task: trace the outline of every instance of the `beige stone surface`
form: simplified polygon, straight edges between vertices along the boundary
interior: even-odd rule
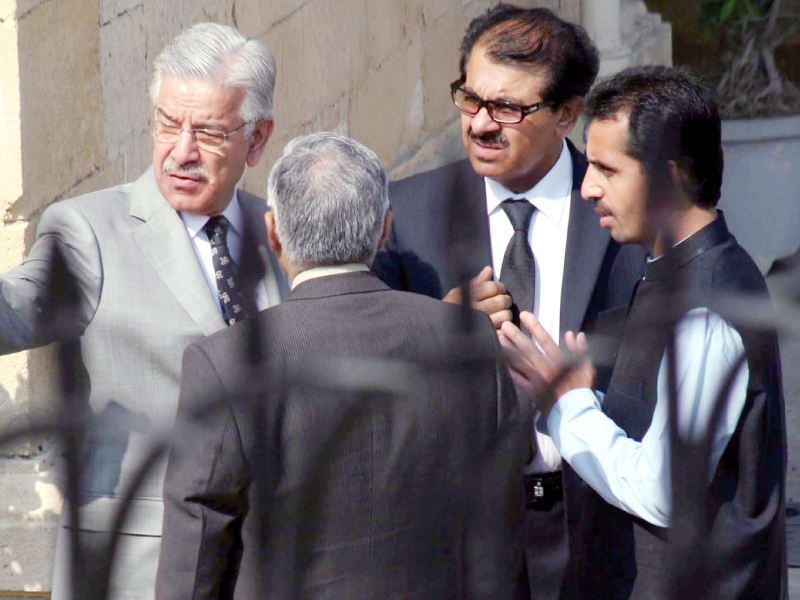
[[[6,0],[0,6],[0,55],[3,59],[0,63],[0,172],[4,174],[0,181],[0,210],[4,214],[8,209],[22,194],[22,147],[20,122],[19,69],[17,46],[18,29],[16,19],[13,18],[15,4]]]
[[[416,141],[421,131],[424,120],[424,97],[421,64],[422,46],[420,40],[415,40],[393,55],[358,88],[354,90],[348,119],[351,135],[375,151],[379,158],[389,164],[399,149]]]
[[[52,570],[52,561],[59,516],[62,505],[61,495],[53,480],[51,454],[37,460],[16,459],[0,461],[0,555],[0,597],[3,590],[14,590],[22,592],[42,592],[50,589]]]
[[[20,83],[22,146],[23,195],[10,210],[14,217],[26,218],[45,204],[62,195],[76,183],[101,168],[105,152],[102,133],[103,120],[97,33],[98,23],[97,4],[83,0],[62,0],[40,4],[19,21],[19,41]]]
[[[449,84],[458,78],[459,74],[458,66],[460,53],[459,46],[469,19],[461,6],[456,6],[433,21],[429,21],[423,35],[423,65],[422,69],[425,116],[424,130],[426,135],[438,135],[441,131],[443,123],[456,115],[457,111],[450,97]]]

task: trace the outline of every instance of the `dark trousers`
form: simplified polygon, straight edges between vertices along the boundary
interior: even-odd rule
[[[561,596],[561,589],[569,557],[569,547],[566,526],[564,500],[557,500],[549,511],[527,509],[526,514],[526,545],[524,566],[515,595],[515,600],[559,600]]]

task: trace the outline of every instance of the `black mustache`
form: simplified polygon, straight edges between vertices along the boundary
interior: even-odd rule
[[[494,146],[498,146],[502,148],[507,148],[509,144],[502,131],[493,131],[478,135],[471,130],[469,132],[469,136],[471,140],[485,145]]]

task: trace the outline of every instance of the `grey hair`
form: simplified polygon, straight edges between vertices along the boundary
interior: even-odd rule
[[[157,101],[163,77],[167,75],[184,80],[198,80],[210,82],[222,87],[235,87],[243,90],[244,96],[239,109],[239,116],[245,121],[250,123],[245,129],[245,136],[249,136],[255,128],[255,121],[271,117],[273,112],[273,97],[276,74],[275,60],[268,48],[262,42],[250,38],[232,27],[214,23],[199,23],[184,31],[167,44],[154,62],[154,70],[149,90],[153,106]]]
[[[287,144],[282,154],[271,170],[268,181],[268,197],[275,216],[276,230],[288,262],[295,268],[305,268],[363,262],[369,262],[374,257],[382,231],[384,218],[389,207],[388,180],[384,169],[374,152],[352,139],[330,132],[319,132],[298,137]]]

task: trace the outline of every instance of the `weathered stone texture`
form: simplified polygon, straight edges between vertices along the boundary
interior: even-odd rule
[[[0,590],[12,590],[24,592],[42,592],[50,589],[53,553],[58,522],[58,516],[61,510],[61,496],[54,482],[49,457],[37,462],[17,459],[0,461],[0,533]]]
[[[99,168],[105,154],[102,132],[103,116],[101,91],[101,74],[98,68],[98,19],[96,3],[79,0],[61,0],[42,3],[17,22],[20,71],[19,83],[21,108],[23,195],[9,211],[16,218],[27,218],[45,204],[63,195],[77,182],[89,176]]]

